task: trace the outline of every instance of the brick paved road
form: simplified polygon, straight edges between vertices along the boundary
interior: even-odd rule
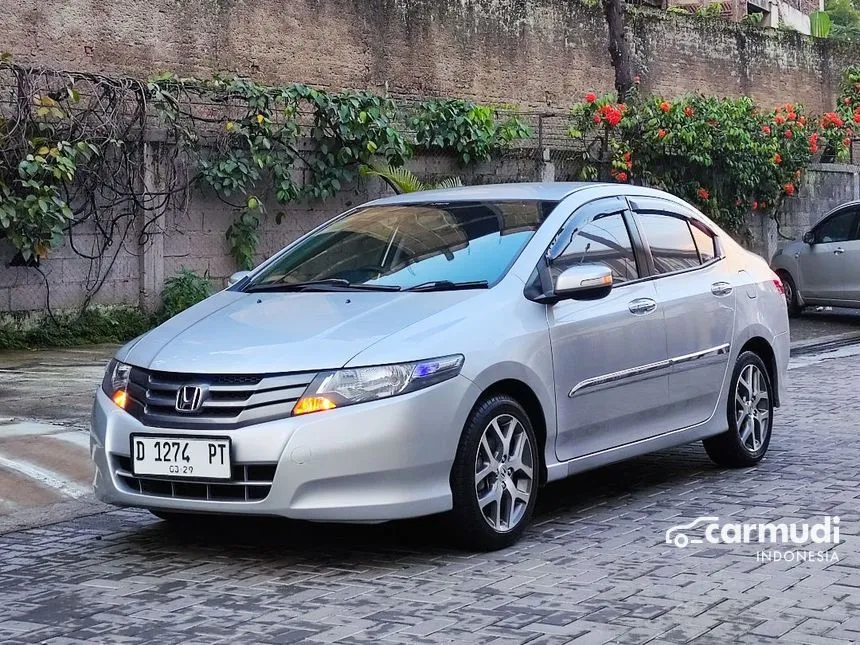
[[[844,643],[860,641],[860,415],[854,378],[860,368],[860,357],[853,356],[792,370],[792,395],[779,414],[770,456],[754,471],[725,471],[712,466],[698,445],[661,453],[567,480],[546,490],[533,527],[519,546],[493,554],[466,554],[446,546],[434,519],[369,527],[318,526],[287,522],[232,521],[175,532],[143,512],[120,510],[0,537],[0,643],[285,643],[298,641],[352,643],[697,643],[751,642]],[[842,532],[838,562],[756,562],[754,547],[692,545],[680,551],[663,543],[666,528],[704,514],[740,521],[800,521],[818,518],[826,513],[840,515]]]

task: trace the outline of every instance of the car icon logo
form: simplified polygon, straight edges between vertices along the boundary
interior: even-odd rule
[[[701,538],[691,537],[687,535],[686,531],[690,531],[702,525],[717,522],[719,518],[715,516],[706,516],[704,517],[699,517],[692,521],[684,524],[673,526],[666,531],[666,536],[665,543],[672,544],[678,548],[684,548],[691,544],[700,544],[704,541]]]

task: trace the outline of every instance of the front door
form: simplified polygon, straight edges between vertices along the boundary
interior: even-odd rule
[[[594,301],[566,300],[548,307],[548,313],[555,379],[558,430],[555,451],[559,460],[567,460],[650,437],[665,431],[665,410],[668,388],[666,340],[663,324],[663,312],[653,282],[637,280],[643,275],[631,242],[630,217],[625,200],[610,198],[586,204],[574,214],[559,237],[560,252],[552,252],[551,272],[555,275],[575,264],[601,262],[612,268],[614,285],[607,297]]]
[[[798,258],[800,284],[798,285],[805,300],[827,303],[849,299],[846,293],[848,289],[847,275],[851,269],[850,259],[856,259],[857,252],[854,248],[857,228],[857,209],[849,208],[836,213],[820,223],[812,230],[813,242],[802,250]]]

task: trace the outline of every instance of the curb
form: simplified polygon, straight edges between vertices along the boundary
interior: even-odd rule
[[[790,348],[790,357],[799,356],[823,351],[836,349],[841,347],[860,343],[860,332],[850,332],[846,333],[829,335],[810,340],[791,343]]]

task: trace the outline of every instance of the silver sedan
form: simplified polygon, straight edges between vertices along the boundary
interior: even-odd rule
[[[491,549],[513,544],[527,526],[543,484],[641,454],[699,440],[717,464],[751,467],[766,455],[788,361],[788,324],[781,283],[763,260],[743,249],[706,217],[679,198],[654,190],[622,185],[552,183],[472,187],[397,196],[357,207],[308,233],[231,286],[123,347],[109,366],[95,401],[91,436],[97,497],[112,504],[145,508],[172,521],[197,513],[273,515],[322,521],[374,522],[446,512],[452,530],[473,547]]]
[[[802,241],[793,243],[777,252],[772,261],[772,266],[784,283],[787,303],[790,315],[795,316],[800,314],[806,305],[826,305],[856,308],[860,307],[860,202],[852,202],[840,206],[829,213],[804,235]]]

